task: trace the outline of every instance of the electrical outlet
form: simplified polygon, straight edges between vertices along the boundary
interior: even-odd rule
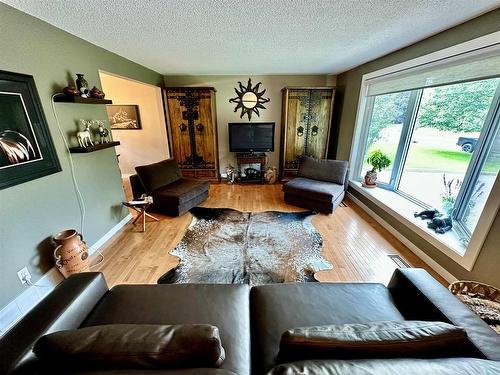
[[[27,267],[25,267],[23,268],[17,272],[18,277],[20,280],[22,284],[27,284],[31,279],[31,275]]]

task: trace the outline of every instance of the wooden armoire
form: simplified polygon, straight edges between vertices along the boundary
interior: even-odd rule
[[[168,87],[163,90],[168,120],[168,132],[171,155],[177,160],[183,176],[218,181],[219,175],[216,110],[215,105],[215,89],[211,87]]]
[[[328,149],[335,90],[331,87],[287,87],[282,90],[283,101],[282,106],[282,118],[280,168],[280,178],[286,180],[296,176],[302,156],[310,156],[316,158],[326,158]]]

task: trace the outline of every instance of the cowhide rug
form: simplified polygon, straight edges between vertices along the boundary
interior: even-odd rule
[[[253,285],[270,283],[315,281],[313,273],[327,269],[331,269],[332,265],[321,256],[322,239],[311,223],[313,212],[242,212],[231,209],[218,209],[196,207],[190,211],[193,215],[193,220],[180,243],[170,253],[180,258],[179,265],[161,277],[157,283],[242,283]]]

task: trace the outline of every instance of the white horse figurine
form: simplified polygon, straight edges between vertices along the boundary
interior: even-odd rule
[[[96,122],[98,126],[98,130],[100,137],[100,142],[101,144],[110,142],[109,131],[108,129],[104,127],[104,121],[102,120],[96,120]]]
[[[92,140],[90,129],[91,121],[81,120],[79,121],[85,126],[85,130],[77,132],[77,137],[80,147],[88,147],[90,143],[90,145],[94,146],[94,144]]]

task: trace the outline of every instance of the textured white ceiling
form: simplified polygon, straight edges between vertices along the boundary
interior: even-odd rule
[[[1,0],[6,3],[97,45],[164,74],[299,74],[338,73],[408,45],[500,6],[499,0],[217,0]]]

